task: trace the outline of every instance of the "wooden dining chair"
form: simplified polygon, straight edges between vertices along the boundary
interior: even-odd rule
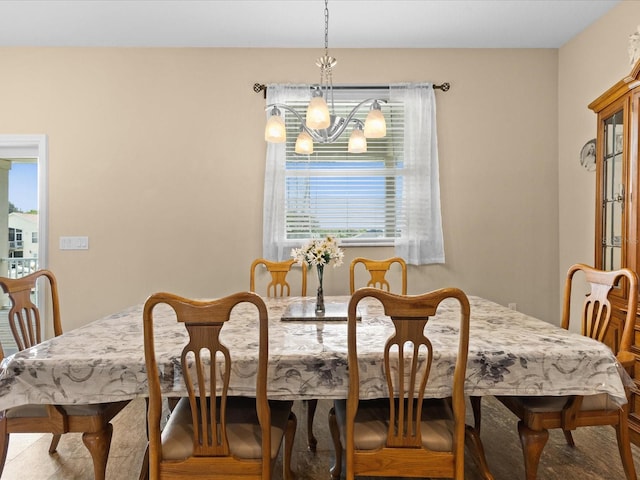
[[[571,446],[575,446],[571,432],[578,427],[602,425],[611,425],[615,427],[619,452],[627,480],[636,479],[636,475],[630,445],[628,426],[628,403],[622,406],[615,405],[605,393],[587,396],[571,395],[554,397],[516,396],[495,397],[519,417],[518,430],[523,450],[526,476],[527,480],[536,480],[538,466],[541,454],[549,436],[548,429],[559,428],[563,430],[567,443]],[[626,368],[633,367],[634,357],[630,350],[630,345],[633,340],[638,294],[638,278],[635,272],[628,269],[612,271],[603,271],[581,264],[575,264],[568,271],[565,284],[562,320],[562,327],[568,330],[570,322],[570,311],[573,277],[578,272],[582,272],[586,281],[590,286],[590,292],[584,300],[581,318],[581,333],[601,342],[608,338],[619,337],[617,343],[617,357],[620,364]],[[626,279],[627,296],[626,311],[620,331],[614,334],[611,319],[612,310],[609,294],[622,278]]]
[[[270,261],[263,258],[259,258],[253,261],[250,270],[250,292],[256,292],[256,279],[258,266],[263,265],[270,274],[271,279],[266,288],[266,297],[282,297],[291,295],[291,289],[290,285],[287,281],[287,276],[296,262],[297,261],[293,259],[282,261]],[[317,440],[313,432],[313,423],[317,406],[317,399],[304,400],[307,413],[306,426],[307,424],[307,444],[310,451],[315,452],[317,447]],[[307,267],[301,266],[301,297],[306,296],[307,284]]]
[[[197,301],[166,293],[158,293],[149,297],[145,303],[143,313],[145,358],[149,390],[148,425],[148,446],[149,476],[150,480],[198,478],[217,479],[239,478],[269,480],[284,437],[283,470],[285,480],[293,479],[290,463],[296,424],[295,416],[291,410],[293,401],[272,401],[267,399],[267,378],[269,338],[267,308],[259,295],[249,292],[241,292],[217,300],[209,301]],[[175,380],[166,378],[166,371],[159,368],[154,345],[154,309],[159,306],[170,307],[175,313],[177,322],[184,324],[188,335],[188,342],[182,351],[175,371],[181,371],[181,379],[187,388],[188,396],[181,398],[171,413],[165,427],[161,431],[162,411],[162,383]],[[232,321],[231,312],[238,304],[252,304],[255,308],[256,332],[245,332],[247,343],[255,347],[256,371],[255,398],[228,395],[231,378],[234,374],[233,347],[222,342],[221,331]]]
[[[49,454],[55,453],[62,433],[81,432],[83,441],[92,456],[95,480],[104,480],[113,427],[110,422],[129,402],[119,402],[83,405],[25,405],[11,408],[0,413],[0,477],[5,464],[10,434],[15,433],[53,433],[53,438],[49,448]],[[0,285],[5,293],[9,295],[11,307],[8,313],[8,321],[19,352],[37,345],[42,341],[43,317],[38,307],[32,300],[38,279],[48,279],[48,285],[43,285],[41,292],[48,290],[51,309],[51,318],[54,337],[62,334],[57,282],[53,273],[47,270],[39,270],[31,274],[17,279],[0,277]],[[0,353],[4,358],[4,351],[0,344]]]
[[[479,438],[471,427],[465,426],[465,408],[464,385],[468,353],[470,306],[466,296],[460,289],[448,288],[414,296],[398,295],[374,288],[361,288],[353,294],[349,303],[347,328],[349,385],[347,400],[336,400],[329,414],[329,425],[335,449],[336,462],[330,473],[335,480],[341,477],[343,444],[346,455],[346,479],[350,480],[357,476],[422,477],[440,477],[464,479],[464,449],[466,440],[483,461],[483,475],[488,479],[492,478],[485,461]],[[361,398],[360,373],[367,360],[359,361],[357,308],[360,301],[367,297],[378,299],[384,308],[384,313],[395,328],[388,338],[381,339],[384,343],[384,373],[387,385],[387,398],[367,400]],[[425,392],[435,349],[424,331],[430,317],[435,315],[439,306],[445,299],[454,299],[460,306],[460,322],[451,325],[457,346],[457,355],[452,363],[451,398],[425,398]]]
[[[256,292],[256,270],[259,265],[263,265],[270,274],[271,279],[266,288],[266,295],[270,297],[282,297],[291,295],[291,288],[287,280],[287,276],[296,262],[294,259],[287,260],[279,262],[275,261],[270,261],[263,258],[260,258],[253,261],[250,271],[250,292]],[[307,268],[301,267],[301,296],[306,296],[307,284]]]
[[[353,259],[350,265],[350,293],[353,294],[356,289],[356,283],[355,278],[357,270],[356,269],[361,263],[371,276],[366,286],[381,289],[388,291],[392,290],[389,282],[385,276],[393,264],[399,264],[401,271],[401,289],[400,294],[407,295],[407,268],[405,260],[400,257],[394,257],[383,260],[374,260],[361,257],[358,257]]]

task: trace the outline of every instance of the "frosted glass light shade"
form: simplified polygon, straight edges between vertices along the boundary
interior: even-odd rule
[[[363,130],[360,128],[354,128],[350,136],[348,144],[348,153],[365,153],[367,150],[367,144],[365,136]]]
[[[295,146],[295,153],[300,154],[313,154],[313,140],[311,136],[306,132],[302,131],[297,138]]]
[[[386,136],[386,122],[381,110],[380,109],[372,108],[369,112],[365,121],[364,130],[364,136],[367,138],[381,138]]]
[[[327,129],[330,125],[330,114],[326,102],[322,96],[313,96],[307,109],[306,116],[306,126],[311,129]]]
[[[273,143],[282,143],[286,141],[286,130],[284,120],[281,116],[277,115],[271,115],[268,120],[265,129],[265,141]]]

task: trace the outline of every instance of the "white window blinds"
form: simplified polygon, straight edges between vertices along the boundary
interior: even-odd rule
[[[294,153],[295,140],[300,130],[299,120],[293,115],[286,116],[285,122],[287,129],[285,175],[285,217],[286,239],[298,241],[320,236],[330,235],[340,239],[341,244],[385,244],[392,245],[401,230],[404,218],[402,206],[402,162],[404,119],[402,103],[388,103],[383,106],[387,123],[387,136],[379,139],[367,139],[367,153],[351,154],[347,152],[347,144],[351,130],[349,126],[336,143],[328,144],[314,143],[314,152],[310,155],[298,155]],[[388,89],[380,90],[339,90],[335,92],[333,112],[344,119],[359,102],[355,100],[373,97],[388,100],[389,94]],[[303,116],[308,102],[293,102],[289,105]],[[369,108],[363,108],[354,116],[364,122]]]

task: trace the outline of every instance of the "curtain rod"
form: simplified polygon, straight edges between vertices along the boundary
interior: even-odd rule
[[[346,89],[344,90],[353,89],[380,89],[389,88],[389,85],[371,85],[367,86],[337,86],[333,88],[338,89]],[[260,93],[262,90],[265,99],[266,99],[267,87],[265,84],[256,83],[252,86],[255,93]],[[433,88],[441,90],[446,93],[450,88],[450,85],[447,81],[439,85],[433,85]]]

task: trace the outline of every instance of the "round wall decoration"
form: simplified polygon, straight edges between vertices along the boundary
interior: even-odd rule
[[[595,171],[596,165],[596,159],[595,155],[596,149],[596,139],[593,139],[584,144],[580,152],[580,165],[588,171]]]

